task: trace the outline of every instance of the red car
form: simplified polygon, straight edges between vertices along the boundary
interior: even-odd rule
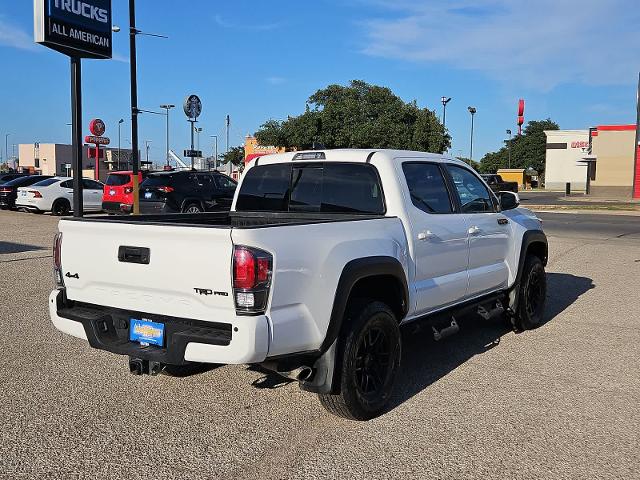
[[[133,205],[133,171],[119,171],[117,172],[110,172],[107,178],[104,188],[102,202],[102,209],[108,213],[131,213]],[[138,172],[138,183],[142,183],[143,177],[142,172]]]

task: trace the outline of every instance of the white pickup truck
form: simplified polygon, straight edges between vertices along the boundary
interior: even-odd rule
[[[463,162],[441,155],[420,152],[381,150],[326,150],[269,155],[253,160],[240,180],[230,212],[62,219],[54,243],[55,289],[48,299],[52,321],[59,330],[88,341],[92,347],[127,356],[132,374],[157,373],[166,367],[199,362],[223,364],[258,364],[298,380],[303,390],[317,393],[323,406],[335,414],[352,419],[369,419],[384,411],[400,368],[401,338],[399,327],[414,321],[426,321],[437,340],[459,330],[455,317],[470,312],[485,318],[502,315],[517,329],[535,328],[542,321],[546,292],[547,242],[539,219],[528,210],[518,207],[518,196],[508,191],[494,195],[480,177]]]

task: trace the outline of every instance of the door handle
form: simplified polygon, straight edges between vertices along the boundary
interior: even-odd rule
[[[418,240],[425,241],[434,237],[435,235],[430,231],[429,230],[422,232],[418,233],[418,237],[417,235]]]
[[[481,229],[477,226],[471,226],[468,230],[468,234],[471,235],[476,235],[480,233],[481,231]]]
[[[506,218],[498,218],[497,221],[498,224],[501,225],[505,225],[509,223],[509,220]]]

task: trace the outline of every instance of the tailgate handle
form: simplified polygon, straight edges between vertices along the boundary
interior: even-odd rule
[[[150,258],[150,249],[145,247],[125,246],[119,246],[118,253],[118,260],[121,262],[133,263],[142,264],[149,264]]]

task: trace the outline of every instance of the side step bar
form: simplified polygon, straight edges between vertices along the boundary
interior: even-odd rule
[[[434,326],[432,326],[433,336],[435,341],[441,340],[455,334],[459,332],[460,329],[455,319],[455,317],[451,317],[450,325],[439,330]]]

